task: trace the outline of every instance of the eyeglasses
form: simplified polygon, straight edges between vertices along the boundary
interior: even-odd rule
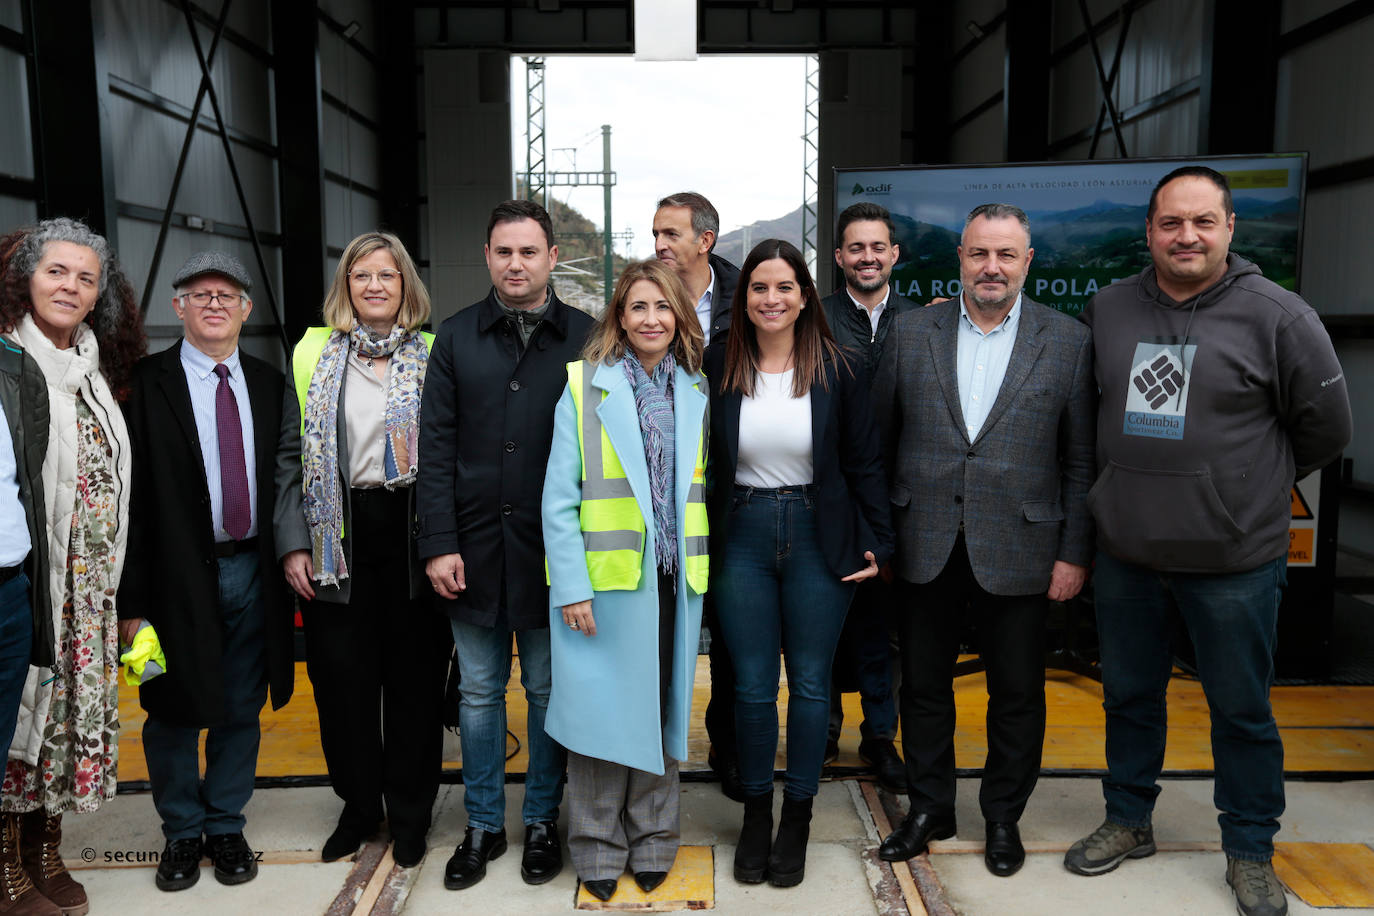
[[[399,271],[391,269],[385,269],[375,272],[360,269],[349,272],[349,278],[352,283],[361,286],[370,286],[374,277],[383,285],[390,285],[397,282],[402,278]]]
[[[180,296],[183,306],[188,305],[201,309],[208,308],[213,303],[226,310],[242,307],[248,298],[242,294],[224,292],[216,293],[198,291]]]

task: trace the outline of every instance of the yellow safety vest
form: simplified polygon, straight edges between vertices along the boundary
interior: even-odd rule
[[[569,389],[575,404],[582,471],[580,517],[589,576],[594,590],[634,590],[639,586],[645,541],[645,523],[623,468],[594,407],[584,410],[585,402],[598,403],[608,394],[592,385],[593,372],[587,372],[585,360],[568,364]],[[708,526],[705,499],[705,448],[707,423],[704,419],[683,519],[686,582],[695,594],[705,594],[708,578]],[[588,450],[588,442],[600,444]]]
[[[303,433],[303,425],[306,401],[311,380],[324,348],[333,330],[329,327],[310,327],[294,349],[292,359],[292,370],[298,401]],[[427,348],[432,354],[435,334],[428,332],[421,332]]]

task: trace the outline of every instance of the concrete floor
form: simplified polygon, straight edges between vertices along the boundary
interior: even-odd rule
[[[1101,794],[1094,778],[1043,779],[1021,823],[1029,854],[1025,869],[1010,879],[994,879],[983,867],[976,780],[960,781],[957,815],[961,830],[955,839],[937,844],[930,860],[950,908],[961,914],[1073,916],[1077,914],[1221,914],[1233,912],[1208,780],[1166,780],[1156,813],[1156,836],[1162,851],[1150,859],[1131,861],[1109,875],[1085,879],[1063,871],[1062,850],[1101,821]],[[325,913],[343,887],[353,863],[313,861],[341,806],[328,788],[261,789],[249,804],[247,837],[266,860],[256,881],[233,889],[219,886],[207,865],[196,887],[172,895],[155,890],[151,864],[118,865],[116,859],[161,851],[162,840],[149,795],[122,795],[96,813],[65,818],[64,855],[88,888],[93,913],[128,912],[159,914]],[[883,904],[875,901],[875,885],[892,877],[863,858],[879,841],[857,780],[824,783],[817,801],[805,883],[794,889],[739,885],[730,875],[740,810],[711,784],[683,785],[683,844],[715,847],[714,911],[724,914],[875,914]],[[519,845],[490,865],[487,879],[467,891],[451,892],[442,887],[442,868],[463,833],[462,786],[442,788],[427,859],[416,869],[394,872],[395,904],[377,909],[414,914],[465,911],[493,914],[565,913],[573,907],[576,881],[570,866],[550,884],[530,888],[519,879]],[[1290,782],[1281,841],[1374,843],[1374,781],[1334,783]],[[521,786],[509,786],[507,831],[518,843]],[[1290,910],[1295,916],[1318,912],[1290,895]],[[1374,910],[1324,909],[1323,913],[1347,914]]]

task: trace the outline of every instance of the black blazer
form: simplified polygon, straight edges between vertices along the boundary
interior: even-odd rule
[[[811,388],[814,483],[817,490],[817,523],[822,551],[830,570],[841,578],[866,567],[865,551],[873,551],[879,567],[890,559],[895,545],[876,428],[869,398],[869,385],[860,365],[825,361],[828,390],[817,384]],[[708,501],[711,547],[713,554],[728,549],[728,522],[738,457],[741,393],[721,391],[726,338],[706,350],[705,369],[711,389]],[[712,562],[712,570],[719,570],[723,564]]]
[[[127,556],[117,598],[120,618],[146,618],[156,629],[168,661],[167,672],[139,688],[142,707],[172,724],[203,727],[223,721],[222,628],[209,494],[190,395],[180,360],[181,342],[143,359],[136,367],[131,395],[124,408],[132,445],[132,478]],[[253,417],[259,569],[266,616],[265,633],[267,667],[273,708],[281,708],[292,695],[294,676],[292,604],[277,559],[273,538],[274,472],[284,379],[280,370],[239,351]]]

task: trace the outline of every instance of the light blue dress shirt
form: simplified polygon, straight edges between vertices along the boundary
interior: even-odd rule
[[[990,332],[984,333],[970,318],[962,293],[959,298],[960,313],[957,349],[957,374],[961,406],[969,441],[975,440],[1001,387],[1014,345],[1021,309],[1021,297],[1020,293],[1005,319]]]
[[[0,408],[0,569],[20,565],[27,557],[31,548],[29,530],[20,496],[13,440],[2,408]]]
[[[187,382],[201,450],[211,506],[214,535],[217,542],[232,541],[232,537],[223,530],[223,501],[221,487],[220,457],[215,406],[216,392],[219,380],[214,371],[216,362],[183,339],[180,356]],[[250,399],[241,368],[238,348],[222,362],[228,367],[230,388],[235,397],[241,425],[250,510],[250,526],[246,537],[256,536],[258,532],[255,446]]]

